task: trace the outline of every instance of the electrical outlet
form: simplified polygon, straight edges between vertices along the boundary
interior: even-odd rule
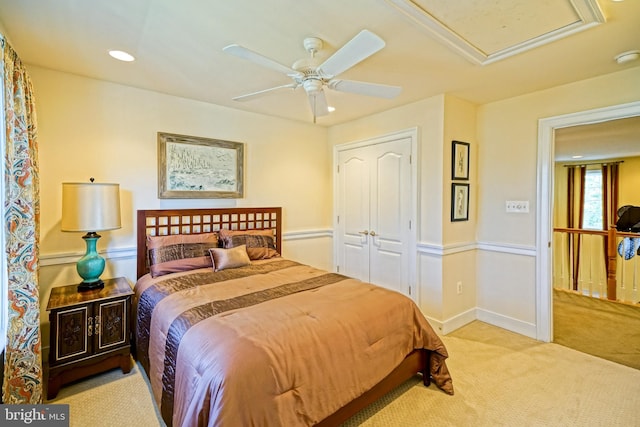
[[[529,211],[529,201],[506,201],[506,212],[509,213],[528,213]]]
[[[457,284],[457,294],[462,294],[462,290],[463,290],[462,286],[462,282],[460,281],[458,281]]]

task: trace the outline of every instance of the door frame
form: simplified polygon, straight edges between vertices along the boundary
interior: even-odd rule
[[[335,145],[333,149],[333,226],[334,233],[333,246],[333,270],[336,271],[338,262],[337,256],[338,252],[338,242],[337,235],[338,225],[337,221],[338,215],[338,183],[337,174],[339,157],[339,153],[342,151],[395,141],[395,140],[409,138],[411,147],[411,180],[410,203],[410,220],[412,225],[408,243],[409,253],[409,276],[410,296],[415,302],[419,301],[419,290],[417,284],[416,266],[417,258],[418,212],[417,213],[418,205],[417,200],[419,192],[418,183],[419,183],[418,168],[419,159],[418,154],[418,128],[414,127],[407,129],[401,130],[378,136],[371,137],[363,140],[359,140]]]
[[[552,294],[553,286],[552,279],[553,267],[552,263],[553,255],[551,242],[553,235],[553,205],[555,134],[556,129],[580,125],[590,124],[631,117],[640,116],[640,101],[540,119],[538,123],[538,164],[536,242],[536,338],[541,341],[549,342],[553,341],[553,305]]]

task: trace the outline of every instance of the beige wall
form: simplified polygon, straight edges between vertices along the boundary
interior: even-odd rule
[[[123,229],[109,233],[110,244],[117,246],[134,246],[133,219],[135,210],[177,206],[246,206],[277,205],[284,207],[284,231],[301,230],[328,227],[330,223],[330,190],[327,186],[329,163],[325,148],[326,130],[318,126],[249,113],[218,106],[29,66],[35,90],[38,112],[42,210],[42,254],[73,250],[78,235],[59,232],[61,181],[87,181],[91,176],[102,182],[120,182],[122,193]],[[158,131],[245,142],[245,197],[237,200],[163,200],[157,198],[157,135]]]
[[[80,278],[75,271],[75,262],[86,249],[79,233],[64,233],[60,231],[61,209],[61,183],[67,181],[87,181],[91,176],[100,182],[115,182],[121,185],[122,229],[102,233],[97,248],[108,259],[104,277],[123,276],[135,282],[135,210],[174,207],[275,206],[283,206],[283,256],[331,270],[331,216],[330,157],[326,148],[327,130],[323,127],[260,115],[36,67],[28,66],[35,90],[38,119],[41,210],[40,283],[42,306],[42,321],[46,323],[46,302],[51,287],[78,282]],[[160,200],[157,196],[157,135],[158,131],[245,142],[245,198],[236,200]],[[45,325],[43,337],[49,336]]]
[[[478,196],[477,173],[478,146],[477,141],[477,106],[464,100],[451,96],[446,96],[445,101],[443,149],[443,177],[444,187],[442,208],[444,256],[442,262],[442,313],[440,318],[444,323],[442,332],[447,332],[467,322],[476,305],[476,262],[477,254],[475,248],[477,220],[477,200]],[[470,143],[469,181],[455,181],[469,184],[469,221],[451,222],[451,197],[452,145],[453,140]],[[458,283],[461,287],[461,293],[458,293]]]
[[[475,140],[476,130],[476,105],[448,95],[439,95],[434,97],[330,128],[328,136],[330,146],[369,139],[405,129],[418,128],[418,196],[419,216],[417,236],[419,249],[416,255],[417,283],[413,284],[418,288],[417,303],[433,324],[446,333],[447,328],[444,324],[475,307],[475,257],[474,253],[476,214],[475,172],[476,168]],[[450,219],[451,159],[451,143],[452,139],[472,143],[470,173],[471,195],[469,221],[452,223]],[[457,294],[457,282],[463,282],[463,294]],[[456,268],[462,264],[465,268]]]
[[[633,157],[629,158],[625,158],[619,166],[620,181],[619,192],[619,205],[622,206],[627,205],[640,206],[640,157]],[[639,134],[637,143],[640,145],[640,136]]]
[[[488,248],[478,259],[478,310],[495,323],[509,324],[513,330],[535,336],[536,314],[535,248],[536,235],[538,120],[545,118],[636,101],[640,98],[640,67],[623,71],[481,106],[478,117],[478,135],[479,155],[477,176],[479,189],[477,238],[480,246]],[[505,214],[505,200],[529,200],[531,211],[527,214]],[[541,197],[550,197],[544,193]]]
[[[640,99],[640,68],[634,68],[610,75],[570,84],[476,107],[454,97],[442,95],[331,128],[328,135],[330,145],[361,140],[412,127],[418,127],[420,160],[419,197],[420,217],[417,260],[419,295],[418,304],[432,322],[441,323],[443,332],[449,330],[447,324],[458,325],[475,316],[481,319],[530,336],[536,336],[536,234],[538,121],[543,118],[625,103]],[[450,183],[450,142],[453,138],[471,142],[471,191],[470,222],[449,223]],[[526,214],[505,214],[506,200],[528,200],[530,212]],[[455,291],[458,281],[463,282],[463,293],[459,296]]]
[[[446,244],[471,242],[475,240],[475,234],[477,210],[476,208],[477,192],[476,166],[478,157],[476,140],[477,126],[477,109],[476,105],[452,96],[447,96],[445,100],[443,150],[443,182],[446,183],[443,195],[442,215],[444,220],[443,235],[443,240]],[[452,149],[451,144],[454,140],[470,143],[470,152],[469,173],[470,177],[469,181],[455,180],[458,182],[470,184],[469,221],[455,222],[450,222],[451,212],[451,187]]]

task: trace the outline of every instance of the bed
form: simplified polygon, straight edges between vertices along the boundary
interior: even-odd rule
[[[416,374],[421,374],[426,387],[433,382],[446,393],[453,394],[453,386],[446,364],[447,352],[442,342],[410,299],[398,293],[337,274],[321,270],[281,257],[281,207],[269,208],[246,208],[139,210],[137,214],[137,277],[134,300],[135,325],[134,353],[148,376],[154,398],[167,426],[227,426],[248,425],[283,426],[338,425]]]

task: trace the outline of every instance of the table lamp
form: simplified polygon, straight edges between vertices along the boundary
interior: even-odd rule
[[[62,183],[62,213],[61,230],[67,232],[87,232],[83,237],[86,244],[86,253],[76,264],[77,273],[84,279],[78,286],[78,291],[83,291],[101,288],[104,284],[100,277],[105,267],[105,261],[96,250],[97,241],[101,236],[96,232],[121,228],[119,184],[107,183],[95,183],[92,177],[88,183]]]

